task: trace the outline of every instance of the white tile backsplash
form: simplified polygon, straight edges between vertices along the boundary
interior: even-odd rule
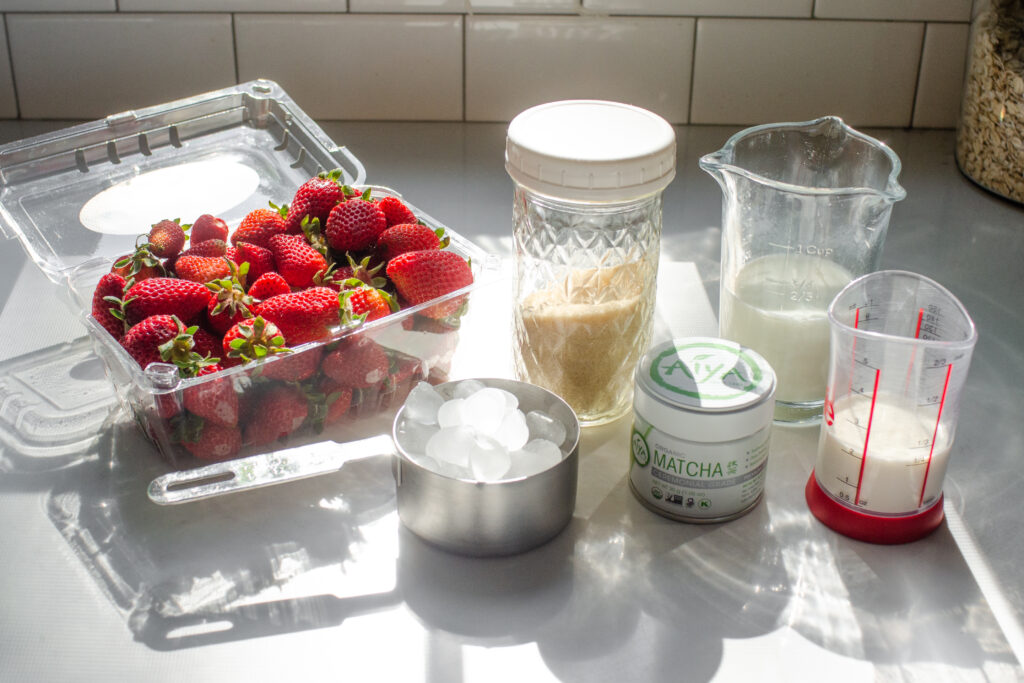
[[[113,12],[117,9],[116,0],[0,0],[0,12],[80,12],[103,11]]]
[[[580,98],[606,99],[626,102],[654,111],[673,123],[685,123],[687,118],[694,20],[683,18],[630,18],[520,17],[505,16],[496,18],[472,17],[468,19],[466,41],[466,119],[473,121],[507,121],[526,108],[546,101]]]
[[[969,22],[972,0],[815,0],[814,16],[818,18],[831,19],[864,19],[918,21],[940,21]]]
[[[16,118],[18,114],[16,94],[14,88],[6,35],[6,31],[0,30],[0,118]],[[4,28],[0,23],[0,29]]]
[[[583,7],[588,10],[613,14],[696,16],[794,17],[811,18],[814,0],[773,0],[769,2],[762,0],[583,0]]]
[[[326,119],[383,120],[507,120],[532,103],[564,97],[600,97],[630,101],[654,110],[676,123],[747,123],[829,109],[863,123],[953,128],[958,109],[972,0],[491,0],[0,0],[0,19],[5,18],[10,51],[0,50],[0,117],[87,118],[262,76],[280,81],[313,116]],[[350,83],[361,78],[365,95],[353,96]]]
[[[763,122],[804,120],[831,113],[842,117],[853,126],[910,126],[924,25],[919,23],[755,19],[745,20],[699,19],[698,23],[691,119],[693,123],[755,124]]]
[[[968,41],[968,26],[963,24],[929,23],[926,29],[912,125],[916,127],[933,128],[955,128],[959,114],[965,65],[965,57]]]
[[[466,0],[349,0],[350,11],[371,13],[376,12],[429,13],[455,13],[462,12],[466,7]]]
[[[559,13],[570,14],[577,12],[580,7],[580,0],[467,0],[469,7],[473,12],[486,13],[533,14]]]
[[[462,16],[431,15],[246,15],[235,15],[239,79],[243,81],[261,77],[277,81],[310,116],[323,119],[390,120],[460,120],[462,116]]]
[[[8,14],[7,18],[11,57],[22,118],[97,118],[231,85],[236,81],[230,16],[213,14],[148,15],[144,14]]]
[[[346,0],[167,0],[118,0],[118,6],[121,12],[291,12],[343,12],[347,10]]]

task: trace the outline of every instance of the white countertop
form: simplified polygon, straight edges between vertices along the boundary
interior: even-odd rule
[[[1024,210],[971,185],[955,168],[952,131],[873,131],[901,156],[907,199],[894,208],[882,266],[916,271],[940,281],[963,301],[981,334],[962,403],[959,428],[946,481],[947,521],[933,536],[906,546],[875,546],[843,538],[816,522],[802,500],[815,455],[817,428],[775,428],[764,501],[745,517],[719,525],[687,525],[656,516],[631,496],[626,476],[629,418],[583,432],[578,496],[573,522],[557,539],[531,552],[503,559],[465,559],[431,548],[403,529],[396,515],[390,465],[385,457],[365,459],[324,477],[170,508],[159,508],[146,499],[145,486],[164,466],[124,413],[115,408],[100,433],[65,439],[59,452],[45,452],[7,385],[32,382],[55,407],[88,404],[89,396],[63,397],[46,361],[56,339],[62,353],[82,355],[75,369],[102,399],[105,380],[45,281],[14,240],[0,244],[0,336],[0,549],[0,680],[20,681],[85,680],[392,680],[425,681],[812,680],[1021,680],[1024,545],[1021,532],[1024,375]],[[369,181],[397,188],[416,205],[492,252],[508,255],[511,244],[511,185],[502,166],[503,124],[325,122],[325,131],[364,161]],[[696,158],[721,146],[734,127],[682,127],[678,131],[678,176],[665,194],[663,257],[684,281],[704,284],[683,310],[660,304],[666,328],[705,327],[717,306],[721,195],[714,181],[697,168]],[[13,140],[65,124],[0,123],[0,139]],[[42,291],[37,304],[24,304],[21,292]]]

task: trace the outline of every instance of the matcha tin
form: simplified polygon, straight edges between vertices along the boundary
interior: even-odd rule
[[[741,516],[754,507],[763,495],[774,407],[775,373],[765,359],[755,352],[732,341],[707,337],[692,337],[665,342],[651,348],[638,364],[635,375],[634,420],[630,448],[630,487],[644,505],[659,514],[679,521],[706,523],[726,521]]]

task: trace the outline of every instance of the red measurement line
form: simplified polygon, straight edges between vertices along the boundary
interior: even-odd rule
[[[940,401],[930,449],[920,493],[918,507],[922,506],[924,496],[937,437],[937,433],[939,426],[952,370],[952,364],[948,365],[942,395]]]
[[[917,348],[916,345],[911,351],[910,361],[907,374],[905,390],[909,388],[909,384],[915,363]],[[914,338],[916,339],[920,337],[920,333],[923,319],[924,308],[920,308],[916,326]]]
[[[852,363],[850,374],[850,380],[848,390],[848,392],[852,392],[852,384],[856,367],[856,346],[857,338],[854,333],[852,341],[851,348]],[[860,308],[858,307],[855,313],[855,318],[854,327],[855,329],[859,328]]]
[[[876,370],[868,423],[865,436],[865,440],[855,496],[855,505],[859,504],[860,500],[860,495],[867,455],[869,441],[873,419],[880,374],[880,368]]]

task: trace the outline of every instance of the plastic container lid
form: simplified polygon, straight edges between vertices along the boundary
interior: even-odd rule
[[[692,337],[659,344],[648,351],[637,366],[634,405],[636,412],[658,429],[682,439],[703,442],[726,441],[745,437],[756,432],[772,422],[774,410],[775,373],[766,360],[754,351],[731,341],[708,337]]]
[[[537,193],[571,200],[588,201],[611,201],[632,199],[662,191],[674,178],[676,149],[674,131],[668,122],[652,112],[627,104],[595,100],[568,100],[538,105],[517,115],[509,125],[506,146],[506,170],[517,183]]]

